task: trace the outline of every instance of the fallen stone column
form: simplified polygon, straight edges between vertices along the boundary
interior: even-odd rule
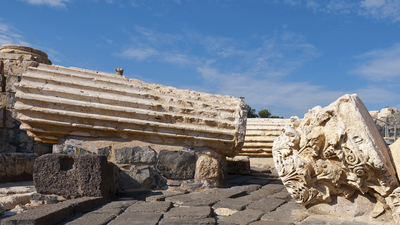
[[[275,140],[273,148],[273,159],[280,177],[288,191],[297,202],[306,205],[321,202],[331,202],[331,195],[342,195],[348,199],[357,191],[364,193],[376,193],[384,197],[388,196],[399,185],[389,152],[372,119],[364,105],[356,94],[343,96],[325,108],[318,106],[309,111],[299,123],[294,123],[293,127],[287,126],[284,133]]]
[[[210,147],[228,156],[235,156],[242,147],[244,139],[246,126],[246,106],[240,99],[229,96],[223,96],[178,89],[171,87],[147,83],[134,79],[129,79],[120,75],[104,73],[82,69],[40,64],[36,67],[30,67],[23,77],[22,81],[15,85],[17,91],[15,108],[18,112],[18,119],[22,122],[21,129],[27,130],[29,135],[40,141],[50,143],[58,143],[60,138],[66,138],[70,136],[104,138],[121,137],[126,140],[137,140],[168,145]]]
[[[239,154],[240,156],[259,157],[272,157],[272,152],[273,142],[278,136],[282,134],[285,126],[292,124],[291,119],[265,118],[267,119],[252,118],[248,118],[247,120],[245,141],[242,149]]]

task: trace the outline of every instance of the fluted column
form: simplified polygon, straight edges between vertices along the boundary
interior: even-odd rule
[[[58,139],[70,136],[97,137],[104,138],[121,137],[128,140],[138,140],[161,144],[165,144],[185,146],[204,146],[211,147],[229,156],[236,155],[242,147],[244,139],[246,126],[246,106],[240,99],[229,96],[223,96],[178,89],[171,87],[147,83],[134,79],[129,79],[123,76],[76,68],[40,64],[38,67],[30,67],[23,77],[22,81],[16,85],[17,93],[17,102],[15,106],[19,113],[18,118],[22,122],[21,129],[24,129],[37,140],[50,143],[58,143]]]
[[[272,157],[272,151],[273,143],[274,139],[283,133],[283,130],[286,125],[291,125],[292,123],[290,119],[268,118],[248,118],[247,121],[246,134],[243,148],[238,155],[244,156],[255,157]]]

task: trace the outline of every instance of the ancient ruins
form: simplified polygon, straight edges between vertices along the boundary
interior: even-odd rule
[[[324,108],[317,106],[304,115],[303,119],[295,117],[288,119],[247,119],[246,105],[241,99],[185,90],[148,83],[123,77],[123,69],[116,68],[116,75],[77,68],[53,65],[44,52],[24,46],[5,45],[0,47],[0,67],[2,94],[0,112],[0,126],[2,133],[0,140],[0,183],[27,180],[34,181],[34,186],[0,188],[0,214],[4,210],[23,213],[3,219],[0,224],[125,224],[133,220],[143,224],[248,224],[255,225],[275,223],[298,224],[358,223],[363,224],[400,224],[400,191],[397,170],[400,166],[400,141],[388,147],[382,137],[382,124],[389,124],[396,112],[390,109],[369,113],[357,95],[346,95]],[[110,196],[126,199],[110,202]],[[261,161],[275,164],[256,166]],[[11,198],[5,193],[19,193]],[[388,130],[394,134],[397,130]]]

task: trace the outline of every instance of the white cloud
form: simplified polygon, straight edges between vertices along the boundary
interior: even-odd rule
[[[37,5],[47,5],[51,7],[57,7],[64,8],[66,7],[65,4],[66,3],[70,2],[70,0],[21,0],[30,4]]]
[[[395,22],[400,20],[400,0],[356,0],[352,1],[348,0],[305,0],[304,2],[293,0],[285,0],[283,2],[292,6],[299,6],[303,5],[310,9],[314,11],[319,11],[329,13],[333,13],[348,14],[352,13],[367,17],[367,18],[384,19],[389,19]]]
[[[129,48],[118,54],[117,55],[123,58],[136,59],[134,60],[142,61],[152,56],[159,54],[157,51],[157,50],[150,48]]]
[[[389,18],[393,20],[393,22],[399,21],[400,19],[400,1],[396,0],[364,0],[360,2],[360,14],[368,17],[372,17],[378,19]]]
[[[368,79],[375,81],[389,80],[400,77],[400,44],[396,44],[390,48],[384,49],[374,50],[357,57],[361,60],[365,60],[358,67],[351,72],[362,76]]]
[[[14,28],[10,25],[3,22],[1,18],[0,19],[0,45],[9,44],[25,45],[29,45],[27,42],[23,41],[24,38],[22,34],[18,30]]]

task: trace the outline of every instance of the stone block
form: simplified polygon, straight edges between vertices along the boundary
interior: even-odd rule
[[[35,160],[38,156],[37,154],[19,153],[5,153],[0,155],[0,183],[11,182],[32,180],[32,176],[34,165]]]
[[[114,220],[107,224],[110,225],[116,225],[137,224],[142,224],[157,225],[163,214],[162,213],[158,213],[138,212],[124,212]]]
[[[173,208],[166,213],[164,214],[164,218],[206,218],[211,217],[212,213],[211,208],[208,206],[199,206],[197,207],[181,207]]]
[[[103,155],[107,157],[108,159],[110,156],[110,154],[111,146],[106,146],[108,147],[98,148],[96,153],[99,155]]]
[[[14,129],[19,129],[21,122],[20,121],[16,119],[17,115],[17,111],[13,109],[7,109],[6,107],[5,112],[5,128]]]
[[[237,156],[233,158],[227,157],[227,173],[230,174],[235,174],[246,175],[250,174],[250,160],[248,156]]]
[[[120,171],[119,187],[125,192],[137,191],[146,190],[150,190],[155,180],[151,167],[145,166],[139,166],[137,167],[133,166],[129,166],[128,170],[123,168]]]
[[[36,161],[34,168],[33,179],[37,192],[43,194],[54,194],[64,196],[71,196],[75,197],[86,196],[107,196],[113,194],[114,186],[113,171],[107,161],[106,157],[95,155],[80,155],[52,154],[41,155]]]
[[[213,225],[217,224],[215,219],[213,218],[193,218],[195,219],[189,218],[183,218],[185,219],[179,218],[164,218],[157,224],[160,225]]]
[[[226,156],[222,155],[215,151],[209,150],[207,151],[203,151],[198,158],[196,164],[196,173],[195,178],[197,182],[202,183],[207,183],[207,187],[220,187],[224,186],[227,182],[226,165]]]
[[[196,158],[195,153],[191,152],[181,151],[176,151],[160,150],[158,157],[158,163],[157,168],[161,175],[169,179],[193,179],[195,174],[196,162]]]
[[[161,213],[165,213],[172,208],[172,202],[158,201],[156,202],[139,202],[132,205],[125,211],[130,212],[144,212]]]
[[[149,163],[154,164],[156,161],[156,153],[151,147],[147,146],[136,146],[134,147],[126,147],[115,149],[113,151],[115,159],[115,163],[120,164],[124,164],[143,163]]]
[[[5,104],[5,107],[8,109],[13,109],[16,102],[15,93],[5,92],[4,94],[4,92],[0,94],[4,95],[2,97],[2,102],[6,103]]]
[[[257,210],[245,209],[247,210],[240,211],[228,217],[221,218],[219,221],[219,222],[228,223],[226,222],[230,223],[242,225],[246,225],[254,221],[255,221],[259,220],[264,213],[263,211]]]
[[[8,92],[12,93],[16,93],[16,90],[14,86],[15,83],[19,83],[21,80],[22,76],[20,75],[6,75],[5,78],[6,85],[5,86],[5,91]]]
[[[34,141],[33,144],[33,152],[39,155],[40,156],[44,154],[47,154],[52,152],[52,144],[45,143],[39,142]]]

